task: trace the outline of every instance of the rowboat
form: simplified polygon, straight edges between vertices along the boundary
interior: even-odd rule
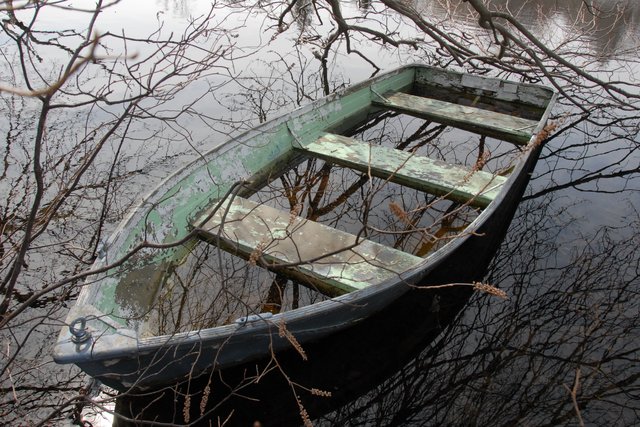
[[[490,230],[520,198],[549,129],[546,124],[557,93],[543,86],[460,73],[422,65],[409,65],[372,78],[261,125],[216,147],[166,179],[134,209],[105,243],[92,269],[96,272],[84,284],[54,347],[54,360],[59,363],[73,363],[103,383],[118,390],[149,389],[260,359],[294,347],[305,358],[304,345],[330,344],[331,336],[367,322],[371,317],[436,282],[468,280],[458,266],[473,262],[468,251],[480,242],[498,238]]]

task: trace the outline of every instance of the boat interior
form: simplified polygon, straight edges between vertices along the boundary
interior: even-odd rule
[[[518,160],[522,158],[546,109],[538,94],[529,96],[535,101],[522,100],[516,83],[487,88],[485,80],[453,82],[443,73],[441,85],[420,77],[401,91],[376,93],[365,114],[359,113],[357,120],[347,117],[337,126],[324,130],[309,144],[298,144],[281,167],[258,179],[247,179],[192,223],[201,241],[182,264],[172,270],[165,283],[149,304],[140,336],[156,336],[228,324],[251,314],[290,310],[397,278],[461,234],[500,192]]]

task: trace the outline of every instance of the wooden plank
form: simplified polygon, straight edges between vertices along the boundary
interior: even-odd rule
[[[422,90],[428,90],[435,87],[441,90],[445,90],[450,93],[463,93],[489,97],[496,101],[506,102],[514,105],[522,105],[541,110],[545,110],[554,92],[548,88],[532,84],[509,81],[501,79],[455,72],[438,68],[426,67],[419,67],[416,72],[415,85]]]
[[[528,143],[539,122],[487,110],[413,95],[400,92],[394,92],[384,96],[384,99],[376,99],[374,103],[390,109],[442,123],[473,132],[520,144]]]
[[[347,137],[333,134],[324,134],[321,138],[299,149],[316,157],[377,176],[413,188],[434,194],[443,196],[448,199],[470,204],[474,206],[486,207],[497,195],[507,178],[482,171],[472,171],[440,161],[383,146],[373,145]]]
[[[235,196],[232,203],[223,205],[210,220],[200,227],[199,236],[208,242],[249,260],[259,247],[263,257],[273,266],[281,266],[276,271],[298,280],[301,284],[312,287],[330,296],[340,295],[388,280],[398,279],[398,275],[422,262],[422,258],[364,239],[359,239],[354,235],[291,214],[280,210]],[[221,230],[220,223],[226,210],[225,222]],[[282,267],[286,264],[296,264],[288,267]]]

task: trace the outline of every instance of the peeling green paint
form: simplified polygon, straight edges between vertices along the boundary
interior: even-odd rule
[[[497,195],[507,178],[482,171],[475,171],[404,151],[377,145],[372,145],[350,138],[333,134],[325,134],[319,139],[305,147],[304,151],[321,158],[386,179],[404,185],[475,206],[486,207]]]
[[[384,95],[384,99],[379,99],[374,102],[380,105],[402,112],[425,118],[441,123],[454,126],[477,133],[517,143],[526,144],[530,139],[539,122],[487,110],[398,92]]]
[[[319,223],[304,219],[283,211],[236,196],[231,203],[226,203],[203,227],[202,237],[213,244],[220,244],[223,248],[247,259],[261,254],[271,266],[295,265],[277,269],[280,273],[297,278],[301,284],[320,289],[332,296],[350,292],[394,278],[422,262],[422,258],[373,242]],[[219,226],[226,210],[226,219],[221,231]]]
[[[294,147],[314,147],[315,141],[325,133],[356,126],[356,120],[365,119],[368,112],[380,110],[381,94],[397,91],[410,91],[415,79],[421,79],[429,69],[408,67],[367,83],[363,83],[338,94],[332,95],[320,102],[296,111],[245,133],[206,154],[206,161],[200,160],[178,172],[145,199],[137,209],[110,240],[103,263],[112,262],[126,255],[130,250],[143,241],[168,244],[184,239],[191,230],[191,224],[195,217],[226,193],[235,182],[243,180],[267,180],[281,172]],[[180,264],[198,242],[195,238],[183,244],[169,249],[144,249],[116,270],[97,278],[84,294],[83,300],[93,304],[105,313],[110,313],[117,322],[126,323],[123,319],[137,315],[151,307],[125,307],[118,302],[119,296],[131,295],[131,300],[147,306],[145,298],[137,298],[136,293],[157,293],[166,274],[156,274],[155,270],[163,272]],[[457,188],[450,194],[462,201],[478,193],[483,194],[472,198],[475,205],[486,205],[498,191],[497,186],[487,191],[486,185],[479,184],[465,193]],[[420,187],[440,194],[450,190],[434,186]],[[501,177],[493,177],[491,182],[501,183]],[[140,280],[145,280],[152,285],[140,286]],[[393,165],[386,165],[387,170],[395,170]],[[474,172],[471,182],[477,178]]]
[[[245,196],[285,171],[289,162],[300,161],[305,145],[311,151],[323,151],[323,156],[362,165],[363,155],[349,152],[341,137],[322,137],[327,132],[337,133],[359,126],[371,112],[378,113],[391,107],[383,96],[391,92],[420,92],[421,87],[447,88],[453,100],[470,95],[483,97],[485,105],[497,106],[504,112],[518,111],[524,105],[535,112],[526,117],[537,118],[536,108],[540,108],[539,121],[510,126],[516,140],[525,141],[525,136],[541,131],[556,96],[554,92],[542,87],[462,74],[413,64],[366,81],[262,125],[218,146],[169,177],[131,212],[106,243],[104,254],[91,268],[100,269],[118,261],[144,240],[166,244],[183,240],[192,230],[191,223],[220,199],[239,181],[251,182],[238,195]],[[157,356],[158,347],[171,343],[178,352],[201,344],[215,353],[238,331],[232,325],[204,329],[185,334],[142,337],[139,320],[150,310],[167,277],[200,241],[195,237],[172,248],[141,250],[119,267],[87,280],[67,319],[67,324],[81,316],[93,316],[91,334],[98,339],[81,349],[71,341],[68,327],[62,329],[54,351],[57,363],[75,363],[92,375],[128,387],[131,379],[146,372],[125,372],[114,365]],[[238,208],[230,206],[237,220],[225,224],[224,249],[241,251],[247,259],[258,245],[263,244],[267,262],[274,264],[303,261],[301,265],[286,267],[288,275],[331,296],[351,292],[350,298],[369,302],[367,290],[358,295],[357,290],[376,284],[383,286],[403,286],[399,277],[411,270],[432,266],[433,262],[363,239],[352,250],[345,247],[356,243],[356,237],[264,206],[243,205]],[[395,152],[375,153],[376,148],[363,144],[367,156],[381,162],[378,174],[407,175],[405,185],[419,185],[426,191],[455,193],[466,185],[471,185],[466,194],[460,194],[461,202],[470,196],[475,203],[485,197],[488,204],[505,179],[476,173],[457,179],[451,166],[426,164]],[[445,123],[492,136],[505,136],[504,130],[476,124],[449,112]],[[185,359],[180,372],[162,373],[170,381],[191,371],[193,360]],[[319,314],[315,319],[332,323],[325,315],[325,306],[318,305],[311,308]],[[214,221],[204,237],[212,241],[216,225]],[[327,153],[330,144],[343,144],[336,153]],[[442,188],[432,182],[446,176],[447,184]],[[345,313],[341,323],[357,321]],[[235,351],[244,357],[245,347],[239,344]],[[485,183],[468,184],[484,175]],[[433,115],[416,113],[432,120]],[[366,170],[379,166],[367,163]],[[329,302],[340,306],[345,300]],[[318,249],[337,250],[330,254]],[[301,316],[301,310],[290,315]],[[260,335],[248,335],[252,340]]]
[[[123,256],[143,240],[168,244],[181,240],[191,231],[191,223],[195,217],[228,191],[235,182],[250,179],[259,174],[268,174],[273,166],[273,175],[277,174],[281,160],[290,154],[292,147],[310,143],[326,130],[339,127],[354,115],[371,109],[371,98],[376,96],[368,85],[338,96],[329,97],[323,105],[305,112],[286,116],[267,129],[257,128],[227,143],[208,163],[200,165],[161,193],[152,196],[140,209],[146,209],[146,213],[140,216],[138,222],[130,224],[122,231],[127,233],[124,242],[108,253],[112,260]],[[166,250],[143,250],[115,273],[100,280],[100,290],[95,293],[95,304],[102,310],[111,314],[122,323],[125,317],[136,317],[150,307],[131,305],[127,308],[117,303],[114,296],[131,294],[133,301],[145,301],[135,295],[141,292],[157,294],[157,288],[162,286],[163,274],[147,274],[154,268],[163,270],[182,263],[197,241],[192,241],[184,245]],[[375,92],[410,87],[414,77],[414,70],[410,68],[391,76],[376,86]],[[138,285],[146,273],[148,282],[154,282],[154,289]]]

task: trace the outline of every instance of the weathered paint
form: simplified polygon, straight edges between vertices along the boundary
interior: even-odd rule
[[[286,212],[236,196],[232,202],[224,204],[202,228],[202,237],[212,244],[218,244],[242,257],[248,259],[261,253],[267,263],[273,266],[294,265],[277,270],[282,273],[294,276],[302,284],[325,291],[331,295],[338,295],[380,283],[393,278],[422,262],[421,258],[291,214]],[[221,230],[220,224],[225,213],[225,221]]]
[[[113,260],[123,256],[145,238],[149,241],[170,244],[185,237],[190,230],[190,222],[196,214],[202,211],[227,191],[234,182],[246,179],[262,168],[268,168],[269,162],[290,151],[292,139],[285,126],[281,126],[274,131],[258,135],[247,142],[223,153],[169,189],[162,200],[148,207],[147,215],[131,229],[128,238],[115,254],[110,254]],[[147,296],[156,294],[165,274],[153,270],[165,270],[179,263],[191,251],[196,240],[173,248],[160,250],[145,249],[117,270],[117,274],[106,277],[101,281],[100,293],[95,303],[97,307],[119,319],[130,317],[138,317],[148,310],[153,299],[137,296],[141,293]],[[124,297],[129,294],[129,302]],[[142,302],[146,300],[146,304],[135,304]],[[139,285],[146,280],[145,286]]]
[[[485,207],[497,196],[507,178],[482,171],[475,171],[404,151],[377,145],[372,145],[350,138],[333,134],[325,134],[317,140],[304,147],[303,151],[314,156],[374,175],[400,184],[464,203],[468,203],[474,206]]]
[[[334,94],[319,104],[288,115],[273,123],[251,130],[226,144],[226,149],[218,150],[217,155],[165,188],[163,193],[158,191],[150,196],[131,217],[138,221],[128,223],[107,245],[107,261],[120,258],[144,240],[169,244],[182,239],[191,231],[190,222],[200,213],[225,194],[235,182],[250,179],[258,174],[268,175],[272,167],[277,174],[276,165],[295,147],[314,141],[322,131],[339,127],[355,115],[364,112],[371,107],[371,99],[377,93],[408,88],[412,84],[415,72],[412,67],[390,74],[373,85],[360,85],[341,94]],[[147,249],[141,251],[122,266],[99,279],[99,286],[94,286],[84,298],[125,326],[135,328],[138,318],[150,308],[147,304],[135,304],[145,299],[135,296],[140,293],[155,295],[162,284],[161,279],[167,274],[147,274],[153,268],[161,270],[172,268],[181,263],[197,243],[195,239],[182,245],[163,250]],[[140,287],[140,279],[146,276],[150,286]],[[128,302],[121,298],[126,295],[132,295]]]
[[[517,143],[525,144],[530,140],[538,122],[492,111],[408,94],[399,92],[395,92],[384,95],[384,99],[379,99],[374,102],[394,110],[424,118],[470,131]]]
[[[277,175],[292,157],[293,148],[313,143],[323,132],[335,132],[356,126],[371,111],[380,111],[371,101],[390,91],[409,91],[417,85],[429,85],[429,74],[437,74],[459,91],[493,97],[484,82],[465,79],[462,74],[420,65],[411,65],[360,83],[251,130],[215,148],[169,177],[131,212],[105,244],[105,254],[91,268],[98,269],[118,260],[141,242],[170,243],[184,239],[191,230],[189,224],[229,190],[238,180],[251,180],[255,185]],[[53,357],[59,363],[76,363],[86,372],[121,390],[131,385],[160,384],[194,372],[194,367],[210,369],[215,360],[223,367],[261,356],[264,350],[255,343],[261,340],[271,352],[290,344],[283,338],[280,348],[265,322],[254,322],[243,326],[229,325],[184,333],[144,338],[140,336],[135,315],[151,308],[124,306],[122,300],[135,293],[158,291],[166,273],[183,261],[198,240],[194,238],[170,249],[145,249],[134,255],[121,267],[88,279],[67,319],[67,324],[89,312],[92,318],[88,323],[93,337],[89,345],[79,347],[70,341],[68,328],[62,328]],[[381,309],[408,289],[403,280],[415,281],[433,267],[434,261],[447,255],[448,248],[411,268],[411,263],[397,269],[392,279],[317,304],[278,314],[301,343],[342,329]],[[494,99],[528,102],[542,109],[536,131],[541,131],[555,97],[554,91],[519,83],[514,95],[512,83],[489,79],[499,89]],[[471,228],[475,230],[490,213],[494,204],[482,212]],[[458,244],[464,238],[449,243],[445,248]],[[165,369],[168,362],[176,362],[170,370]],[[467,84],[481,87],[469,91]],[[171,348],[171,352],[158,352],[162,348]],[[149,304],[139,298],[138,305]],[[534,150],[525,151],[524,159]],[[139,286],[146,279],[147,286]]]
[[[332,96],[330,101],[306,114],[291,118],[288,123],[289,129],[295,136],[297,145],[304,145],[313,141],[322,133],[339,127],[346,122],[350,126],[354,126],[353,117],[361,112],[365,112],[371,108],[372,99],[378,98],[377,93],[384,93],[392,90],[396,91],[405,90],[411,87],[414,77],[414,69],[409,69],[373,84],[365,89],[342,94],[338,97]]]
[[[517,105],[524,105],[540,109],[540,116],[545,111],[554,92],[548,88],[537,85],[517,82],[506,81],[501,79],[479,76],[431,67],[422,67],[416,70],[415,82],[416,86],[439,87],[444,88],[449,91],[486,96],[498,101],[503,101]]]

